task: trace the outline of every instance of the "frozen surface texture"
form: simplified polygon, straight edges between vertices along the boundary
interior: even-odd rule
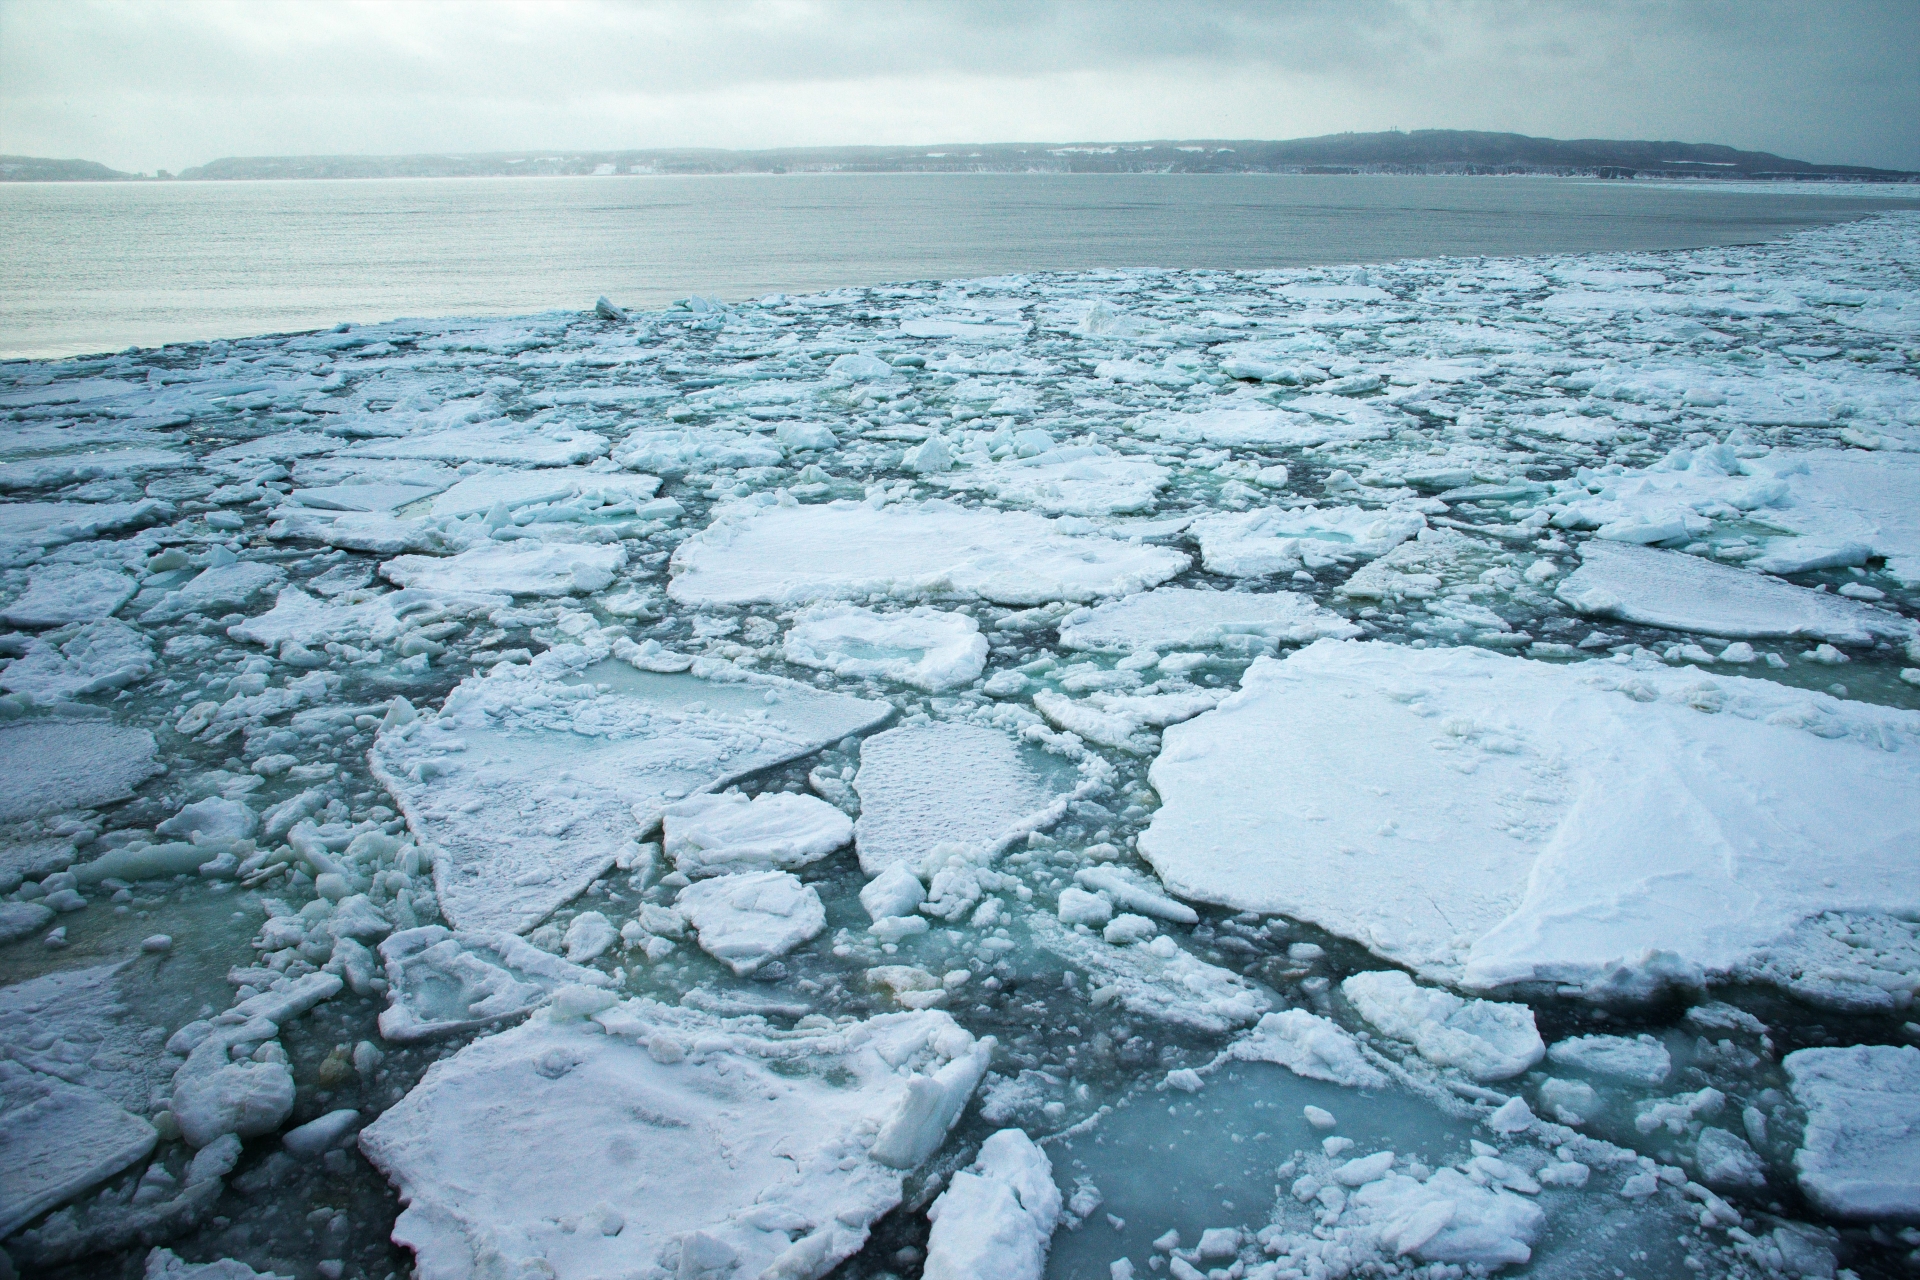
[[[710,527],[681,544],[673,556],[672,598],[688,605],[768,603],[794,606],[820,600],[880,597],[907,599],[981,599],[1004,604],[1037,604],[1055,600],[1082,601],[1124,594],[1158,584],[1186,569],[1190,561],[1180,552],[1071,531],[1058,523],[1032,514],[967,508],[933,501],[876,508],[847,501],[812,507],[747,502],[718,514]]]
[[[1729,971],[1806,917],[1846,905],[1900,912],[1920,907],[1920,881],[1901,851],[1920,837],[1908,796],[1920,782],[1920,713],[1881,709],[1736,676],[1711,679],[1649,665],[1562,667],[1465,648],[1424,652],[1402,646],[1323,641],[1281,660],[1257,660],[1235,697],[1204,717],[1171,729],[1150,776],[1165,802],[1140,844],[1173,891],[1230,906],[1304,917],[1440,980],[1487,988],[1537,979],[1634,990]],[[1844,832],[1821,819],[1833,794],[1854,796]]]
[[[1279,271],[1089,270],[473,319],[409,320],[0,367],[0,1220],[23,1274],[388,1275],[450,1276],[774,1280],[813,1275],[1302,1276],[1880,1276],[1914,1248],[1912,1025],[1919,992],[1920,381],[1914,378],[1920,215],[1885,197],[1878,213],[1772,243],[1675,252],[1438,259]],[[1853,210],[1837,184],[1794,184],[1793,205]],[[1676,199],[1610,182],[1605,202]]]
[[[944,1070],[972,1063],[976,1040],[939,1011],[887,1015],[829,1030],[782,1033],[755,1019],[730,1021],[637,999],[616,1004],[609,999],[588,1021],[541,1016],[518,1028],[477,1042],[432,1068],[414,1092],[361,1133],[360,1148],[399,1186],[408,1206],[394,1229],[428,1276],[467,1276],[540,1255],[555,1276],[765,1274],[804,1280],[824,1275],[864,1243],[872,1222],[899,1202],[904,1167],[877,1159],[876,1149],[917,1103]]]
[[[1799,1050],[1783,1061],[1795,1097],[1807,1111],[1806,1135],[1794,1161],[1802,1190],[1824,1210],[1844,1218],[1911,1219],[1920,1214],[1920,1048],[1878,1045]]]
[[[504,664],[460,684],[437,714],[383,730],[372,754],[373,769],[401,803],[417,835],[440,849],[433,868],[441,909],[458,928],[523,932],[577,894],[656,824],[667,803],[798,756],[884,720],[889,707],[762,676],[725,681],[626,671],[638,693],[599,692],[596,683],[567,681],[588,655],[574,647],[572,665],[561,651],[545,655],[530,667]]]
[[[908,725],[873,736],[863,743],[860,768],[852,783],[862,805],[854,831],[862,869],[872,876],[901,861],[916,867],[940,844],[958,844],[990,855],[1058,819],[1066,804],[1064,790],[1051,786],[1013,739],[998,730],[967,724]]]

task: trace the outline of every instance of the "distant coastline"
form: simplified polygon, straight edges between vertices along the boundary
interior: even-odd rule
[[[246,181],[251,180],[551,176],[667,176],[806,173],[1080,173],[1526,175],[1665,180],[1916,183],[1920,173],[1856,166],[1819,164],[1714,144],[1619,140],[1556,140],[1506,133],[1419,129],[1411,132],[1350,133],[1295,140],[1163,140],[1126,143],[1015,143],[793,148],[747,151],[683,148],[612,150],[561,150],[371,156],[342,155],[223,158],[173,174],[132,174],[89,161],[0,156],[0,182]]]

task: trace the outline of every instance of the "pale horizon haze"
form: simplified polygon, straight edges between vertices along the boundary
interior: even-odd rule
[[[1832,3],[1426,3],[1409,0],[1279,3],[868,3],[861,0],[745,0],[731,4],[414,0],[253,1],[0,0],[0,153],[95,160],[128,171],[180,170],[225,156],[995,142],[1298,137],[1352,130],[1463,128],[1550,136],[1717,142],[1822,163],[1920,168],[1920,0],[1842,0]]]

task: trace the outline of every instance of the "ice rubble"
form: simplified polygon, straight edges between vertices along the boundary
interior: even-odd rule
[[[662,812],[664,853],[681,873],[693,878],[739,871],[790,870],[818,861],[853,840],[853,823],[842,811],[813,797],[789,793],[765,794],[751,798],[735,793],[695,795],[666,807]]]
[[[608,986],[612,981],[600,971],[570,964],[510,933],[453,932],[434,924],[393,933],[379,944],[387,982],[388,1007],[379,1015],[379,1031],[384,1040],[405,1043],[505,1024],[545,1004],[563,986]]]
[[[989,646],[975,619],[964,614],[923,607],[896,614],[882,614],[852,605],[819,605],[800,613],[784,641],[784,655],[789,662],[830,671],[845,678],[881,678],[937,692],[971,683],[983,673]]]
[[[1366,1020],[1385,1035],[1412,1043],[1422,1057],[1442,1067],[1456,1067],[1478,1082],[1498,1081],[1520,1075],[1542,1059],[1546,1051],[1534,1023],[1533,1013],[1524,1005],[1480,1000],[1466,1001],[1448,992],[1416,986],[1408,976],[1395,970],[1355,974],[1342,982],[1341,991]]]
[[[1257,659],[1236,696],[1208,715],[1171,729],[1150,777],[1165,802],[1140,840],[1141,850],[1175,892],[1230,906],[1307,918],[1435,979],[1483,988],[1532,980],[1631,990],[1725,974],[1805,917],[1843,906],[1899,912],[1920,906],[1920,883],[1896,852],[1916,839],[1910,806],[1920,714],[1845,702],[1747,678],[1716,678],[1635,663],[1561,667],[1469,649],[1425,650],[1375,643],[1321,641],[1282,660]],[[1844,834],[1819,817],[1838,793],[1855,797]]]
[[[1427,523],[1420,511],[1371,511],[1355,506],[1323,508],[1264,507],[1242,513],[1221,513],[1197,518],[1190,528],[1200,544],[1203,565],[1211,572],[1238,578],[1268,577],[1278,573],[1324,569],[1337,564],[1379,556],[1419,532]]]
[[[1020,746],[1004,732],[968,723],[905,725],[870,737],[862,743],[859,769],[852,781],[862,809],[853,829],[861,867],[871,877],[901,863],[917,870],[937,846],[955,845],[989,857],[1027,834],[1052,824],[1064,813],[1069,794],[1051,784],[1024,758]],[[955,809],[953,797],[967,796],[965,807]]]
[[[1849,1047],[1802,1049],[1782,1059],[1795,1097],[1808,1110],[1805,1137],[1793,1160],[1801,1188],[1820,1208],[1838,1217],[1911,1219],[1920,1214],[1920,1050],[1910,1046],[1862,1045]]]
[[[873,1222],[900,1201],[903,1175],[931,1155],[984,1072],[993,1041],[977,1041],[941,1011],[912,1012],[783,1033],[754,1018],[727,1020],[642,999],[619,1002],[596,990],[577,1000],[563,990],[550,1013],[473,1044],[430,1068],[420,1086],[360,1133],[360,1148],[399,1188],[407,1205],[393,1231],[429,1276],[484,1273],[538,1257],[560,1279],[620,1273],[659,1277],[737,1274],[812,1280],[861,1247]],[[537,1180],[522,1176],[529,1162],[543,1171]]]
[[[927,1212],[932,1225],[922,1275],[927,1280],[1041,1280],[1050,1241],[1062,1212],[1062,1199],[1046,1154],[1019,1129],[1000,1129],[985,1139],[972,1166],[958,1172]]]
[[[529,666],[504,663],[457,686],[436,714],[394,723],[378,736],[369,759],[375,775],[394,794],[419,840],[435,847],[434,877],[441,910],[456,928],[524,932],[604,873],[654,825],[667,804],[869,729],[892,713],[888,706],[742,672],[734,682],[683,675],[613,672],[632,693],[569,677],[581,669],[594,681],[588,650],[568,645],[542,655]]]
[[[1753,572],[1674,551],[1595,540],[1583,545],[1580,566],[1558,586],[1557,595],[1583,614],[1734,639],[1808,637],[1844,645],[1870,646],[1877,640],[1908,638],[1916,633],[1913,621],[1865,603],[1793,585]]]
[[[673,555],[670,597],[690,607],[762,602],[796,606],[820,600],[868,597],[985,599],[1004,604],[1035,604],[1057,600],[1081,601],[1133,592],[1166,580],[1189,567],[1187,557],[1180,552],[1071,531],[1061,523],[1027,513],[969,509],[934,501],[878,507],[846,501],[814,506],[745,503],[720,511],[707,529],[682,542]]]

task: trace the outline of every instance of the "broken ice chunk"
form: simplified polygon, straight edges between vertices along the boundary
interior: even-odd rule
[[[880,614],[857,606],[821,605],[802,613],[784,640],[784,655],[789,662],[830,671],[847,678],[883,678],[935,692],[971,683],[984,669],[989,646],[976,621],[968,615],[922,607],[902,614]]]
[[[736,793],[698,795],[670,805],[663,811],[664,849],[680,872],[690,877],[770,869],[791,870],[817,861],[852,840],[853,824],[844,813],[819,799],[799,794],[776,792],[750,798]]]
[[[929,1280],[1041,1280],[1052,1235],[1061,1214],[1061,1199],[1047,1155],[1019,1129],[1000,1129],[986,1138],[972,1167],[957,1173],[926,1214],[932,1223],[922,1275]]]
[[[814,890],[786,871],[770,871],[720,876],[691,884],[676,895],[675,906],[697,933],[701,948],[728,965],[736,975],[745,975],[819,934],[826,927],[824,908]]]
[[[1920,1050],[1911,1046],[1863,1045],[1849,1047],[1802,1049],[1783,1059],[1795,1100],[1808,1110],[1804,1140],[1793,1158],[1800,1186],[1817,1206],[1834,1216],[1855,1219],[1910,1219],[1920,1214]]]
[[[1423,1183],[1406,1174],[1391,1172],[1358,1188],[1351,1197],[1354,1215],[1373,1229],[1384,1251],[1397,1255],[1409,1255],[1421,1261],[1472,1264],[1488,1269],[1530,1261],[1531,1244],[1545,1224],[1545,1214],[1534,1202],[1506,1190],[1482,1188],[1454,1168],[1440,1169]]]
[[[1060,643],[1068,649],[1126,653],[1223,647],[1249,657],[1258,652],[1272,652],[1276,642],[1305,643],[1322,637],[1343,638],[1360,635],[1359,627],[1293,592],[1250,593],[1212,591],[1180,587],[1166,587],[1077,611],[1061,621]]]
[[[1136,591],[1162,582],[1188,567],[1186,555],[1165,549],[1069,532],[1061,523],[1028,513],[959,508],[941,502],[881,507],[849,502],[807,506],[764,506],[750,500],[720,510],[709,528],[682,543],[673,554],[671,597],[687,606],[762,603],[798,605],[820,600],[874,596],[988,599],[997,603],[1031,605],[1056,600],[1081,601]]]
[[[122,688],[144,679],[153,671],[154,653],[150,637],[118,620],[110,619],[64,627],[33,639],[24,655],[11,663],[0,674],[0,687],[44,704]]]
[[[618,545],[553,543],[519,539],[513,542],[488,544],[446,558],[412,555],[396,557],[380,566],[381,575],[400,586],[449,591],[484,592],[540,596],[575,595],[600,591],[609,586],[626,557]]]
[[[1555,1064],[1648,1087],[1657,1085],[1665,1081],[1671,1069],[1671,1058],[1666,1046],[1652,1036],[1642,1035],[1637,1038],[1602,1035],[1587,1035],[1556,1042],[1548,1051],[1548,1056]]]
[[[1258,658],[1224,707],[1169,730],[1149,778],[1164,802],[1138,844],[1168,887],[1183,897],[1312,921],[1439,981],[1483,988],[1540,977],[1636,996],[1735,966],[1812,914],[1841,907],[1897,912],[1920,909],[1920,870],[1894,853],[1920,839],[1920,818],[1898,800],[1920,785],[1919,713],[1834,701],[1766,681],[1605,662],[1560,666],[1467,649],[1415,650],[1402,645],[1322,641],[1281,660]],[[1833,822],[1833,796],[1850,796],[1845,832]]]
[[[1165,467],[1141,459],[1116,456],[1106,446],[1082,444],[1050,448],[1033,455],[936,475],[935,482],[946,488],[982,492],[995,499],[1032,507],[1052,515],[1104,516],[1152,511],[1158,491],[1167,485],[1171,475]]]
[[[150,732],[93,720],[39,719],[0,725],[0,757],[9,763],[0,773],[0,822],[15,822],[56,810],[89,808],[125,798],[134,788],[158,771],[155,740]]]
[[[98,567],[51,564],[34,568],[25,591],[0,611],[0,621],[14,627],[45,627],[96,621],[109,617],[134,594],[138,585],[126,574]]]
[[[1234,972],[1196,959],[1164,934],[1138,945],[1115,948],[1096,936],[1068,929],[1051,916],[1037,912],[1027,917],[1034,944],[1084,971],[1092,988],[1089,996],[1096,1009],[1115,1002],[1130,1013],[1211,1034],[1219,1034],[1254,1021],[1272,1005],[1268,992]]]
[[[1351,507],[1287,509],[1270,506],[1243,513],[1218,513],[1195,520],[1190,530],[1200,543],[1204,565],[1209,571],[1235,577],[1260,577],[1380,556],[1426,527],[1425,515],[1413,510],[1372,511]]]
[[[1584,614],[1724,637],[1750,639],[1807,636],[1844,644],[1865,645],[1881,639],[1903,639],[1915,633],[1915,623],[1888,610],[1781,582],[1748,569],[1731,567],[1680,552],[1593,541],[1583,545],[1581,566],[1558,587],[1557,596]]]
[[[369,758],[374,775],[394,794],[417,836],[439,847],[432,866],[441,910],[456,927],[524,932],[604,872],[672,801],[799,756],[871,727],[891,714],[891,707],[767,677],[728,681],[644,672],[614,661],[585,669],[593,683],[573,683],[565,661],[549,652],[529,666],[503,664],[465,681],[450,694],[438,715],[381,729]]]
[[[540,1257],[556,1280],[634,1273],[703,1274],[702,1265],[729,1274],[815,1280],[864,1245],[871,1224],[900,1201],[903,1175],[938,1144],[986,1066],[981,1044],[940,1011],[892,1014],[843,1027],[781,1032],[757,1018],[731,1020],[636,999],[594,1015],[593,1022],[536,1020],[474,1043],[436,1066],[409,1095],[361,1133],[360,1148],[397,1185],[406,1204],[392,1237],[415,1251],[423,1274],[464,1273],[478,1256]],[[951,1087],[933,1086],[940,1103],[921,1119],[904,1162],[884,1165],[873,1155],[916,1096],[964,1062]],[[616,1216],[623,1225],[615,1234],[582,1226]]]
[[[1226,1054],[1236,1060],[1274,1063],[1298,1075],[1356,1088],[1379,1088],[1387,1085],[1387,1076],[1369,1061],[1353,1036],[1325,1018],[1297,1008],[1263,1015],[1252,1031],[1230,1045]],[[1332,1117],[1325,1112],[1326,1124],[1313,1114],[1321,1109],[1308,1107],[1307,1118],[1317,1127],[1331,1127]]]
[[[11,1233],[40,1214],[109,1177],[146,1155],[158,1140],[154,1127],[99,1093],[0,1059],[0,1152],[0,1237]]]
[[[1015,742],[1004,733],[962,722],[904,726],[871,737],[862,744],[860,766],[853,783],[862,807],[854,832],[862,869],[871,876],[902,861],[916,866],[938,843],[960,843],[991,853],[1060,819],[1067,801],[1030,763]]]
[[[1342,993],[1370,1024],[1389,1036],[1412,1043],[1422,1057],[1441,1066],[1455,1066],[1477,1081],[1487,1082],[1511,1078],[1529,1069],[1544,1056],[1545,1048],[1536,1030],[1532,1011],[1523,1004],[1462,999],[1444,991],[1416,986],[1406,974],[1394,970],[1351,975],[1341,985]]]
[[[860,890],[859,899],[873,921],[909,915],[926,899],[926,889],[907,862],[894,862]]]

